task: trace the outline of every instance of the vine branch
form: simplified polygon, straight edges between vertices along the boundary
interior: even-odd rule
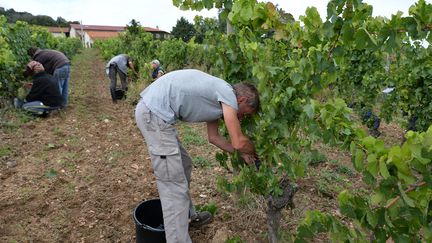
[[[419,187],[426,185],[426,182],[423,181],[419,183],[414,185],[410,185],[405,191],[405,193],[411,192],[412,191]],[[387,204],[384,208],[387,209],[394,205],[401,197],[402,196],[398,196],[394,198],[389,202]]]

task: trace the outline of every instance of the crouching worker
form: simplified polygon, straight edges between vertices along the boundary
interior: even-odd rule
[[[53,76],[45,72],[44,68],[42,64],[36,61],[32,61],[27,65],[25,75],[32,75],[32,83],[26,86],[31,87],[29,92],[24,101],[15,98],[14,103],[15,107],[24,109],[32,114],[41,116],[46,115],[55,110],[60,109],[63,103],[63,98],[60,92],[57,82]]]
[[[152,70],[153,70],[152,73],[152,77],[153,81],[157,79],[163,75],[164,75],[164,73],[163,69],[160,65],[160,62],[156,59],[151,62]]]
[[[256,157],[254,146],[241,130],[240,121],[244,116],[255,113],[259,108],[259,98],[257,90],[254,86],[246,83],[240,83],[233,86],[223,80],[200,71],[191,69],[170,72],[157,79],[140,94],[142,98],[136,108],[135,114],[136,122],[146,142],[152,163],[162,207],[166,239],[168,243],[180,242],[185,243],[190,243],[191,239],[188,232],[189,226],[200,226],[209,222],[213,216],[208,212],[195,212],[189,191],[191,181],[192,161],[179,139],[175,124],[179,120],[187,122],[207,122],[207,134],[209,142],[223,150],[232,153],[237,150],[248,164],[253,164]],[[230,141],[219,133],[220,122],[224,122],[229,133]]]

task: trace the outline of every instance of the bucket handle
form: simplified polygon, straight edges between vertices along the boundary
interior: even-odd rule
[[[138,222],[137,225],[138,223],[138,227],[139,227],[146,230],[153,231],[165,231],[160,229],[154,228],[145,224],[142,224]]]

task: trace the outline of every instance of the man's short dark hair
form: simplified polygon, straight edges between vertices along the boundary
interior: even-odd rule
[[[133,60],[129,55],[125,55],[127,59],[127,64],[126,62],[127,67],[132,68],[131,65],[132,62],[133,64]]]
[[[259,111],[260,107],[260,101],[258,91],[255,86],[249,83],[241,82],[243,83],[238,83],[234,85],[233,86],[233,87],[235,91],[236,97],[242,96],[246,98],[247,100],[247,104],[255,110],[255,111]]]

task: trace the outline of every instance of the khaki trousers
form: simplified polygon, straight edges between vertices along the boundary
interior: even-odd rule
[[[135,116],[137,125],[145,139],[151,159],[154,172],[156,178],[157,186],[162,206],[166,239],[168,243],[188,243],[192,242],[188,232],[189,217],[196,214],[192,202],[189,192],[189,187],[191,179],[192,161],[190,157],[179,141],[177,132],[173,124],[168,124],[153,113],[147,108],[143,101],[140,101],[136,107]]]

